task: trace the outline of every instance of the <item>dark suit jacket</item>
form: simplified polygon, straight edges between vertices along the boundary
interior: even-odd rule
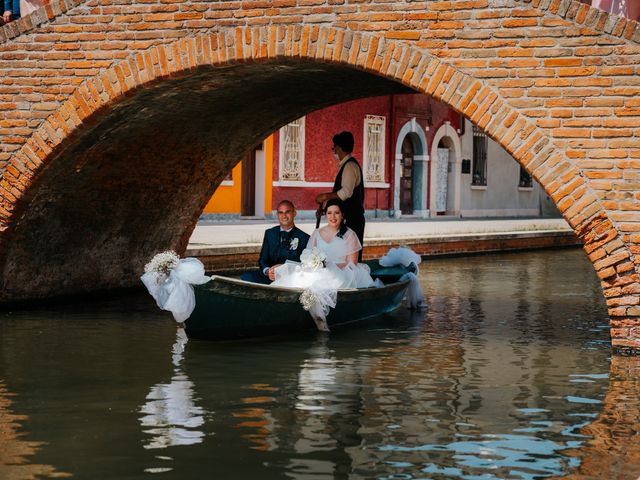
[[[300,256],[302,252],[306,247],[310,236],[295,226],[289,233],[289,240],[283,244],[280,240],[280,226],[278,225],[265,231],[265,233],[259,260],[260,271],[264,271],[265,268],[271,267],[277,264],[283,264],[287,260],[300,261]],[[298,239],[296,247],[294,239]]]

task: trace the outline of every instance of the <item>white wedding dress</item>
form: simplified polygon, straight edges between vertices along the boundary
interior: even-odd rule
[[[320,233],[320,229],[316,229],[312,234],[306,249],[312,249],[316,247],[326,255],[325,268],[314,269],[305,267],[299,262],[288,261],[275,270],[276,280],[270,285],[300,288],[310,288],[314,286],[321,286],[332,290],[370,287],[376,285],[370,274],[370,270],[367,264],[360,264],[346,263],[346,256],[359,251],[362,247],[358,238],[353,230],[348,229],[342,238],[336,235],[330,241],[326,241]]]

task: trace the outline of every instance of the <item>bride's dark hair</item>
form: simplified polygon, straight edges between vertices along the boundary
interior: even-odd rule
[[[330,206],[337,206],[340,210],[343,217],[341,221],[337,235],[339,238],[343,238],[347,231],[347,228],[344,216],[344,206],[343,202],[339,199],[331,199],[326,203],[325,210],[325,214]]]

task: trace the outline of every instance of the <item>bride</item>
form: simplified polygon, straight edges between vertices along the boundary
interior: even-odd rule
[[[331,289],[364,288],[376,285],[370,274],[369,265],[357,263],[358,253],[363,247],[354,231],[348,228],[345,224],[341,200],[333,199],[327,202],[326,209],[327,225],[315,230],[311,236],[306,249],[301,256],[303,263],[288,261],[276,269],[275,273],[276,279],[271,285],[301,288],[307,288],[315,286]],[[307,268],[304,261],[305,253],[309,254],[315,248],[326,255],[325,268]]]

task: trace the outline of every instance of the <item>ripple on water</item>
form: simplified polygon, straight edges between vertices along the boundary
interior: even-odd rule
[[[563,250],[424,261],[420,277],[428,299],[428,310],[419,312],[398,311],[369,325],[336,331],[328,335],[296,335],[268,340],[222,343],[185,341],[170,318],[144,296],[131,296],[90,303],[4,313],[0,316],[0,432],[10,432],[0,449],[0,478],[11,462],[2,452],[22,452],[20,462],[26,466],[49,465],[47,472],[68,472],[78,478],[141,479],[153,474],[169,479],[201,478],[203,470],[222,478],[293,478],[307,480],[322,478],[539,479],[573,472],[598,478],[629,478],[639,465],[633,454],[640,415],[640,365],[611,356],[606,311],[598,281],[582,251]]]

